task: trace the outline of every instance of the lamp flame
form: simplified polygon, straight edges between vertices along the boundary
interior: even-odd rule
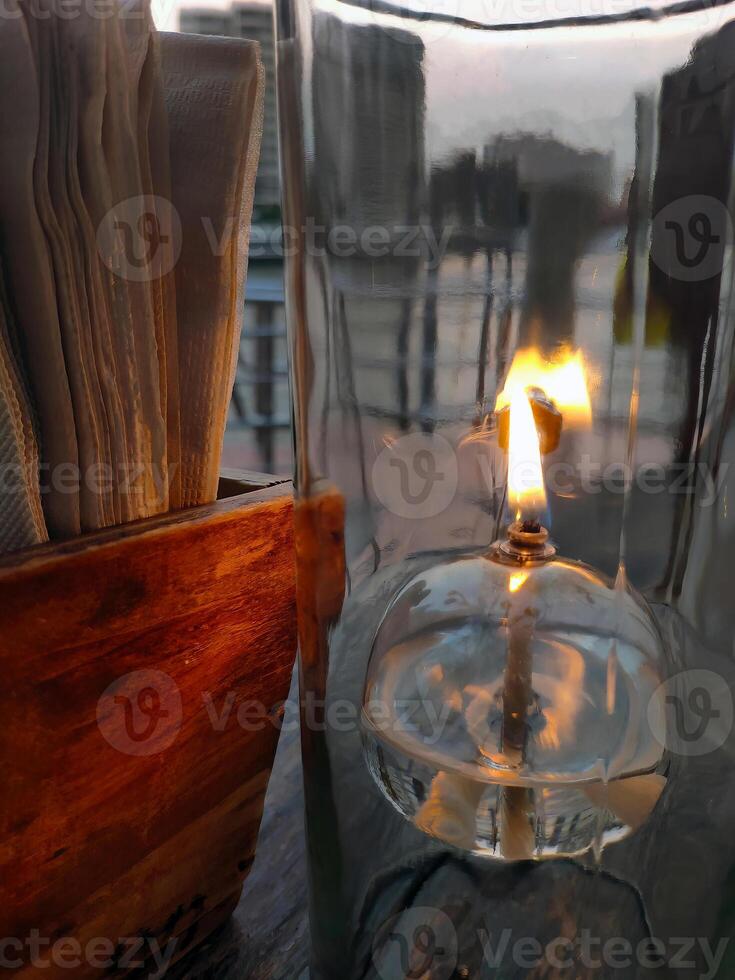
[[[528,397],[524,389],[519,388],[513,391],[510,404],[509,444],[508,467],[508,500],[517,521],[535,519],[546,510],[546,496],[542,468],[538,434]]]
[[[513,397],[518,391],[525,392],[528,387],[540,388],[552,400],[563,415],[565,426],[589,427],[593,418],[586,371],[581,351],[563,354],[552,362],[545,361],[535,348],[519,350],[515,355],[503,389],[497,397],[495,410],[499,411],[512,402]]]

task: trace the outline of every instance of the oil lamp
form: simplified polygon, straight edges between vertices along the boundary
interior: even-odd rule
[[[506,386],[496,406],[499,443],[508,453],[507,497],[511,521],[504,536],[481,554],[456,555],[422,570],[405,583],[388,607],[375,636],[367,672],[363,704],[364,745],[371,773],[388,800],[422,832],[478,854],[508,860],[580,854],[624,837],[647,817],[663,788],[663,752],[646,720],[661,709],[656,692],[663,678],[663,653],[659,630],[644,600],[630,587],[622,571],[613,583],[591,567],[559,556],[544,525],[547,506],[541,453],[554,450],[564,418],[545,390],[522,381]]]
[[[707,4],[627,3],[603,16],[575,3],[561,16],[553,6],[409,0],[277,0],[277,46],[284,226],[293,230],[285,272],[296,453],[297,541],[303,752],[314,978],[519,975],[515,939],[583,934],[658,939],[668,949],[682,929],[717,946],[731,921],[734,727],[711,739],[732,708],[735,403],[732,219],[735,129],[735,4],[719,5],[716,24]],[[573,860],[542,864],[529,874],[501,862],[579,854],[591,866],[600,847],[603,874],[587,875]],[[511,939],[491,968],[484,939],[489,925]],[[529,973],[554,972],[542,957]]]

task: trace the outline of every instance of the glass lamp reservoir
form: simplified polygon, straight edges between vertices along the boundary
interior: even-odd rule
[[[474,853],[507,861],[579,854],[625,837],[648,817],[663,790],[664,749],[652,735],[651,712],[663,714],[658,692],[663,676],[663,653],[659,630],[647,605],[620,574],[614,584],[589,566],[558,556],[542,523],[546,502],[537,424],[541,421],[541,445],[557,424],[553,407],[522,389],[514,393],[509,408],[508,500],[514,519],[504,537],[483,554],[452,557],[412,576],[392,600],[377,631],[368,666],[362,712],[365,750],[370,771],[388,800],[422,832]]]

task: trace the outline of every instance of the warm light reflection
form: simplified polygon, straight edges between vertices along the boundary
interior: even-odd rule
[[[512,396],[510,406],[508,473],[508,500],[516,520],[538,518],[546,508],[546,496],[544,484],[538,434],[528,397],[523,389],[516,389]]]
[[[521,571],[511,575],[509,579],[509,591],[513,593],[517,592],[528,578],[528,571]]]
[[[515,393],[534,387],[542,389],[564,416],[564,426],[590,426],[592,418],[591,405],[586,371],[581,351],[564,354],[552,361],[545,361],[536,349],[528,348],[516,352],[503,389],[497,397],[495,408],[497,412],[511,402]]]
[[[539,745],[547,750],[556,750],[572,742],[577,732],[577,719],[583,703],[584,680],[586,671],[584,659],[574,647],[560,642],[552,643],[558,657],[558,674],[555,678],[548,677],[536,678],[537,693],[549,704],[543,711],[545,725],[538,737]]]

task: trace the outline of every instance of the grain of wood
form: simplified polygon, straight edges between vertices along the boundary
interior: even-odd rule
[[[0,934],[25,937],[35,927],[48,936],[93,937],[151,936],[163,944],[177,936],[177,957],[217,925],[233,906],[251,865],[266,785],[279,731],[270,718],[287,695],[295,650],[295,598],[291,485],[282,484],[205,507],[106,531],[63,545],[43,546],[0,563],[0,599],[5,627],[0,641],[1,701],[0,762],[6,777],[0,818]],[[153,755],[138,754],[123,712],[108,711],[113,691],[133,706],[136,690],[132,675],[141,670],[162,672],[180,696],[180,723],[166,685],[159,692],[172,720],[164,724]],[[262,725],[239,724],[238,707],[245,701],[262,705]],[[17,976],[65,976],[65,970],[39,970],[26,963]]]

